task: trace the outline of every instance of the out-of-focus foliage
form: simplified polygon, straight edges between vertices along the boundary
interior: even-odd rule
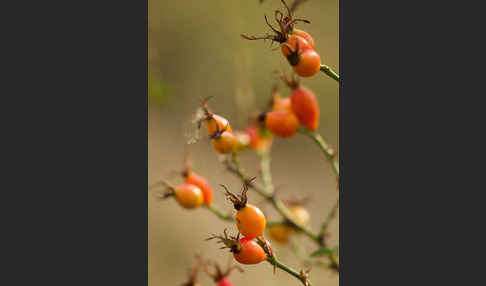
[[[311,256],[314,257],[324,256],[328,256],[332,254],[337,254],[338,252],[338,248],[328,249],[330,248],[324,247],[312,253]]]
[[[148,78],[148,96],[149,104],[160,104],[158,105],[164,104],[167,99],[168,96],[170,96],[170,89],[169,85],[165,82],[158,76],[154,73],[149,73]]]

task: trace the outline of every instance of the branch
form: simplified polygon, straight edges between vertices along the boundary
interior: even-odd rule
[[[303,128],[299,128],[299,133],[303,134],[309,137],[315,142],[316,142],[330,163],[334,173],[335,173],[338,178],[339,176],[339,167],[338,162],[334,159],[335,155],[335,151],[331,148],[329,146],[325,140],[318,133],[310,131],[309,129]]]
[[[327,230],[328,227],[333,218],[336,216],[339,205],[339,199],[338,199],[333,207],[330,211],[327,217],[323,223],[321,227],[321,229],[318,236],[320,241],[321,246],[323,247],[327,246],[326,238]],[[330,254],[329,257],[330,263],[329,267],[334,270],[339,271],[339,265],[336,260],[336,256],[334,254]]]
[[[339,84],[340,80],[340,76],[328,66],[323,64],[321,64],[320,71],[321,71],[338,82]]]
[[[270,169],[271,159],[270,155],[270,151],[269,150],[267,151],[258,153],[258,154],[260,158],[260,166],[262,174],[262,179],[264,184],[264,188],[270,193],[274,193],[274,186],[273,186],[271,174]]]
[[[205,207],[219,218],[225,221],[234,221],[234,219],[232,215],[226,215],[221,212],[221,211],[214,207],[214,205],[205,205]]]
[[[327,229],[330,223],[335,216],[336,216],[339,205],[339,198],[329,213],[327,217],[323,223],[320,231],[319,236],[325,236]]]
[[[300,128],[299,132],[311,138],[315,142],[317,143],[319,147],[322,151],[327,159],[330,162],[332,169],[339,180],[339,167],[338,162],[334,159],[335,154],[334,149],[330,148],[326,141],[317,133],[309,130],[305,128]],[[331,210],[328,215],[321,227],[320,233],[318,235],[318,242],[323,248],[327,244],[325,240],[325,233],[330,222],[334,218],[337,213],[337,210],[339,206],[339,198],[336,203]],[[331,263],[330,267],[335,270],[339,272],[339,266],[334,255],[330,255],[329,258]]]
[[[289,225],[300,231],[304,233],[312,239],[317,242],[319,239],[317,235],[313,234],[311,230],[308,229],[304,226],[295,221],[290,211],[281,200],[277,199],[272,192],[269,191],[253,182],[248,186],[251,188],[263,197],[272,204],[275,208],[282,216]],[[235,167],[232,167],[227,161],[226,165],[228,169],[239,177],[244,182],[248,180],[248,176],[241,167],[239,163],[238,155],[234,152],[232,155],[232,160]],[[262,177],[272,178],[268,174],[264,174],[270,171],[269,168],[262,168]],[[261,165],[266,165],[267,163],[265,162]],[[265,156],[262,157],[265,158]]]
[[[251,188],[272,204],[277,211],[284,219],[286,224],[301,232],[311,239],[320,246],[324,246],[326,244],[324,236],[316,235],[311,230],[295,221],[288,207],[280,200],[276,198],[272,192],[252,182],[249,186]],[[247,181],[249,177],[240,166],[238,155],[233,152],[232,157],[233,167],[228,161],[224,161],[228,170],[239,177],[243,182]],[[266,172],[270,173],[269,156],[268,158],[262,154],[260,155],[262,170],[262,177],[271,178],[271,176]],[[336,260],[335,257],[329,256],[331,263],[330,268],[336,271],[339,271],[339,266]],[[271,181],[266,183],[271,187]]]
[[[309,229],[305,226],[300,224],[294,220],[292,214],[285,204],[280,200],[275,197],[272,192],[270,192],[259,186],[254,183],[250,183],[250,187],[272,204],[280,215],[284,218],[286,223],[290,226],[303,233],[312,240],[322,247],[325,242],[320,236],[315,234]],[[226,163],[228,170],[237,175],[242,181],[246,181],[249,178],[241,167],[239,161],[237,153],[233,153],[232,157],[234,166],[236,167],[232,167],[227,161]],[[262,155],[259,157],[265,162],[261,162],[262,167],[262,177],[272,178],[268,174],[264,174],[270,171],[269,165],[267,169],[266,156]]]
[[[294,220],[290,211],[284,203],[280,200],[275,197],[273,193],[273,189],[270,190],[260,186],[253,182],[251,182],[249,186],[251,188],[263,197],[272,204],[275,208],[282,216],[289,225],[302,232],[315,241],[318,242],[319,238],[317,235],[313,234],[311,230],[308,229]],[[232,153],[232,160],[235,167],[233,167],[227,163],[226,163],[228,170],[237,175],[244,182],[248,181],[249,177],[241,167],[237,153]],[[262,178],[267,178],[263,181],[266,181],[267,186],[273,186],[271,181],[270,168],[270,158],[268,154],[264,155],[260,155],[261,160],[262,172]]]
[[[232,153],[232,161],[234,165],[235,166],[231,166],[231,163],[228,161],[224,161],[224,163],[229,171],[238,176],[243,182],[247,182],[250,178],[241,167],[237,153]],[[250,189],[251,188],[263,197],[268,200],[271,200],[273,196],[272,193],[267,192],[264,188],[260,186],[253,182],[252,181],[249,185]]]
[[[277,211],[277,212],[283,216],[286,221],[288,221],[289,225],[299,231],[303,233],[307,236],[313,240],[318,244],[320,244],[320,239],[318,235],[314,234],[311,230],[295,221],[290,211],[284,203],[280,200],[273,198],[270,201]]]
[[[267,259],[268,262],[276,267],[281,269],[295,277],[300,281],[306,286],[313,286],[307,277],[306,273],[302,271],[300,273],[288,266],[282,263],[274,256],[269,256]]]

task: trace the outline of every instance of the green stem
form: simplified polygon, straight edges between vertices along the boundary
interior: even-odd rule
[[[324,73],[338,82],[340,82],[340,76],[335,72],[328,66],[323,64],[321,64],[320,69],[320,71],[324,72]]]
[[[205,207],[219,218],[226,221],[234,221],[234,219],[232,215],[226,215],[224,214],[219,210],[212,205],[205,205]]]
[[[300,127],[299,132],[309,137],[315,142],[316,142],[319,147],[322,151],[325,156],[330,163],[333,171],[339,178],[339,167],[338,163],[334,158],[335,154],[333,149],[331,149],[327,143],[322,137],[321,135],[315,132],[309,130],[305,128],[301,128]]]
[[[260,187],[253,183],[250,186],[250,187],[270,202],[274,206],[278,213],[282,215],[285,219],[285,221],[289,222],[294,228],[302,232],[315,241],[319,244],[319,237],[310,230],[304,226],[295,221],[290,211],[284,203],[273,195],[273,193],[266,189]],[[232,170],[244,181],[248,180],[249,177],[245,174],[239,163],[238,157],[236,153],[232,153],[232,160],[237,170]],[[268,162],[260,163],[265,166],[268,164],[268,167],[262,168],[262,177],[269,179],[268,186],[272,186],[271,180],[271,176],[266,173],[270,173],[269,164],[269,159]],[[264,155],[260,159],[266,160]]]
[[[339,167],[338,163],[334,158],[335,153],[334,152],[320,134],[311,131],[305,128],[300,128],[299,132],[311,138],[319,147],[322,151],[325,156],[330,163],[333,171],[339,179]],[[336,215],[339,204],[339,200],[338,200],[328,215],[328,216],[321,227],[321,230],[316,240],[320,246],[326,246],[325,236],[325,232],[329,224],[332,219]],[[330,255],[329,258],[331,263],[330,268],[339,271],[339,265],[336,259],[335,255]]]
[[[270,170],[271,160],[270,154],[270,150],[267,151],[259,153],[260,161],[260,165],[262,173],[262,178],[264,186],[268,193],[273,193],[274,189],[274,187],[272,183],[272,179]]]
[[[270,202],[281,216],[285,219],[285,223],[289,224],[298,231],[302,232],[320,246],[325,246],[325,240],[324,236],[314,234],[311,230],[295,221],[290,211],[286,205],[280,200],[275,197],[272,192],[253,183],[250,186],[250,187]],[[232,159],[234,166],[235,164],[235,169],[231,168],[231,166],[228,166],[229,170],[238,175],[244,183],[249,178],[241,167],[237,153],[232,153]],[[271,177],[264,173],[270,173],[269,163],[270,161],[267,162],[261,162],[261,165],[265,166],[265,168],[262,168],[262,177],[266,177],[271,179]],[[338,271],[339,267],[335,257],[329,256],[331,263],[331,269]],[[271,180],[268,185],[270,186],[272,185]],[[261,160],[265,158],[266,157],[260,157]],[[269,164],[267,169],[266,164]]]
[[[308,277],[303,276],[298,272],[290,267],[282,263],[274,256],[269,256],[267,259],[268,262],[276,267],[281,269],[290,274],[296,278],[304,284],[302,285],[311,286],[312,286],[311,282],[306,278]]]
[[[232,153],[232,161],[236,168],[237,169],[232,169],[230,168],[232,167],[228,166],[230,171],[231,171],[240,177],[240,179],[244,182],[248,181],[250,178],[241,167],[237,153]],[[263,188],[259,186],[254,183],[250,183],[250,187],[266,199],[271,200],[273,196],[271,195],[273,194],[267,191]]]
[[[305,265],[312,265],[313,262],[312,261],[307,258],[309,258],[304,249],[302,245],[297,241],[295,240],[297,239],[296,237],[292,237],[290,240],[290,245],[291,249],[295,254],[304,264]]]
[[[274,198],[270,200],[270,201],[277,211],[278,212],[293,226],[296,230],[300,231],[313,240],[318,243],[319,243],[319,236],[314,234],[311,230],[295,221],[290,211],[284,203],[280,200]]]
[[[339,205],[339,200],[337,200],[335,204],[332,208],[322,225],[321,228],[320,235],[324,236],[330,223],[335,216],[336,216]]]

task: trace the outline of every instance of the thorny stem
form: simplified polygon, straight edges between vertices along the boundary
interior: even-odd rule
[[[275,197],[272,192],[270,192],[266,189],[259,186],[252,182],[249,186],[251,188],[270,202],[275,208],[280,215],[285,219],[285,223],[289,224],[297,230],[303,233],[311,239],[320,246],[325,246],[325,238],[326,237],[314,234],[311,230],[304,226],[298,223],[294,220],[290,211],[286,205],[280,200]],[[239,161],[239,159],[236,153],[232,153],[232,161],[236,168],[232,168],[228,165],[228,169],[238,176],[241,180],[245,182],[249,178],[241,167]],[[331,269],[338,271],[339,267],[335,257],[329,256],[331,263]],[[262,177],[268,176],[264,173],[269,172],[270,174],[270,169],[268,165],[268,168],[262,168]],[[269,175],[268,178],[272,178]],[[264,165],[268,163],[263,163]]]
[[[334,173],[339,177],[339,167],[338,163],[335,159],[335,151],[329,147],[329,146],[325,140],[323,139],[321,135],[315,132],[313,132],[305,128],[301,128],[300,127],[299,132],[309,137],[315,142],[317,143],[319,147],[322,151],[327,159],[331,164]]]
[[[337,177],[339,178],[339,166],[337,161],[335,160],[334,155],[335,155],[334,150],[332,150],[324,139],[317,133],[304,128],[302,128],[298,131],[314,140],[313,141],[317,143],[320,148],[330,163],[333,170]],[[322,225],[321,230],[318,236],[318,243],[322,246],[326,246],[325,233],[330,222],[334,218],[337,213],[337,210],[339,206],[339,199],[333,207],[329,213],[328,216]],[[330,267],[338,271],[339,270],[339,266],[334,255],[330,255],[329,258],[331,263]]]
[[[323,64],[321,64],[320,68],[320,72],[321,71],[338,82],[339,84],[340,80],[340,76],[328,66]]]
[[[308,278],[303,275],[292,268],[282,263],[274,256],[269,256],[267,259],[268,262],[276,267],[281,269],[290,274],[296,278],[304,284],[302,285],[311,286],[312,286],[311,282],[308,279]]]

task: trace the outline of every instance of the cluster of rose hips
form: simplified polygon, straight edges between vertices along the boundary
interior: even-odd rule
[[[309,89],[300,85],[296,78],[287,78],[283,73],[280,77],[291,90],[290,97],[281,97],[277,88],[273,90],[271,103],[265,112],[253,119],[249,127],[241,130],[233,130],[229,121],[222,116],[214,113],[210,110],[207,103],[210,97],[201,101],[202,112],[197,114],[198,130],[203,123],[214,150],[220,154],[233,154],[248,148],[261,153],[268,152],[273,142],[272,134],[284,138],[291,138],[301,126],[312,131],[317,131],[320,112],[315,94]],[[257,264],[267,259],[275,268],[277,263],[270,244],[263,236],[267,225],[265,216],[259,208],[248,203],[247,192],[255,177],[244,182],[241,194],[237,195],[229,191],[225,185],[219,185],[224,188],[226,196],[236,210],[235,221],[238,231],[236,236],[228,235],[226,228],[222,235],[212,235],[208,240],[215,239],[231,252],[234,259],[242,264]],[[311,77],[321,69],[321,59],[315,48],[314,40],[307,32],[294,28],[295,23],[300,22],[311,23],[306,20],[293,18],[291,9],[281,0],[288,12],[285,17],[281,11],[275,11],[275,19],[281,30],[276,29],[264,18],[275,34],[258,37],[242,36],[248,40],[269,39],[280,44],[280,49],[296,74],[302,77]],[[167,188],[162,198],[174,197],[183,208],[196,209],[204,205],[211,206],[213,198],[213,190],[206,179],[192,171],[190,162],[186,156],[185,167],[182,173],[185,182],[175,188],[164,181],[160,182]],[[286,244],[291,236],[310,223],[310,213],[299,203],[286,203],[289,207],[289,212],[284,222],[276,224],[270,223],[267,230],[273,241]],[[243,270],[237,266],[229,265],[224,273],[217,264],[210,261],[202,261],[199,257],[199,265],[191,269],[188,281],[184,286],[201,286],[195,281],[200,268],[215,280],[218,286],[234,286],[227,277],[233,269]],[[306,285],[309,270],[300,274],[299,279]],[[208,270],[207,265],[213,265],[216,271],[211,274]]]
[[[309,89],[300,85],[296,79],[289,79],[282,75],[281,79],[292,89],[290,97],[280,97],[279,92],[274,92],[272,99],[271,110],[260,117],[261,120],[264,121],[266,128],[279,137],[286,138],[292,137],[297,131],[300,124],[311,130],[315,131],[318,126],[320,112],[318,103],[315,94]]]
[[[256,122],[245,129],[233,131],[229,122],[226,118],[212,112],[207,105],[208,97],[202,101],[202,107],[204,114],[199,120],[198,123],[199,127],[204,122],[206,130],[215,151],[220,154],[228,154],[241,151],[246,148],[250,148],[258,152],[262,152],[269,149],[273,141],[271,134],[266,133]]]
[[[154,186],[160,184],[164,185],[167,189],[162,198],[174,197],[181,207],[188,209],[196,209],[203,205],[211,205],[213,200],[213,192],[211,187],[207,180],[202,176],[192,171],[190,161],[186,153],[185,167],[181,174],[184,179],[184,183],[175,187],[163,181],[161,181],[153,185]]]
[[[229,121],[225,118],[219,115],[212,113],[207,106],[206,100],[203,100],[203,108],[205,113],[204,117],[199,120],[199,125],[205,121],[206,130],[211,140],[214,150],[218,153],[225,154],[242,151],[245,148],[250,148],[258,152],[264,152],[273,144],[273,136],[267,132],[257,124],[251,125],[245,129],[240,131],[232,131]],[[213,199],[213,191],[211,186],[205,178],[192,170],[190,161],[186,153],[185,167],[181,174],[184,179],[184,183],[175,187],[164,181],[158,182],[151,187],[161,184],[167,189],[160,198],[165,199],[171,197],[175,197],[176,201],[184,208],[189,209],[195,209],[204,205],[211,206]]]
[[[203,117],[199,119],[198,124],[200,126],[204,122],[206,130],[211,140],[212,145],[215,151],[220,154],[228,154],[241,151],[246,148],[252,148],[258,152],[262,152],[269,149],[273,141],[271,134],[268,134],[267,130],[276,135],[283,138],[288,138],[293,136],[301,125],[313,131],[317,130],[320,116],[319,105],[316,97],[313,91],[301,85],[297,79],[293,78],[288,78],[282,74],[281,78],[291,90],[290,97],[281,97],[277,89],[275,87],[272,93],[272,99],[269,111],[264,113],[259,116],[260,123],[254,123],[243,130],[233,131],[229,122],[226,118],[212,112],[207,105],[207,99],[202,101],[202,106],[204,113]]]
[[[259,116],[260,121],[241,131],[233,131],[229,121],[225,118],[212,112],[207,105],[207,99],[202,101],[202,109],[204,114],[198,121],[198,129],[204,123],[213,147],[217,153],[224,154],[238,152],[248,147],[260,152],[268,150],[273,141],[272,136],[265,131],[268,130],[275,135],[286,138],[294,136],[300,124],[311,130],[316,130],[318,126],[319,114],[319,108],[314,92],[300,85],[295,78],[290,79],[282,74],[281,79],[292,89],[290,97],[281,97],[277,88],[274,88],[269,111]],[[208,239],[217,239],[224,244],[224,248],[229,248],[235,260],[242,264],[257,264],[273,256],[270,244],[263,236],[266,226],[266,218],[262,211],[257,207],[248,203],[247,193],[253,179],[245,182],[241,195],[232,194],[225,185],[221,185],[225,190],[227,198],[232,202],[236,213],[235,219],[238,232],[236,236],[229,236],[225,228],[223,235],[214,235]],[[168,190],[163,198],[173,196],[181,206],[188,209],[195,209],[204,204],[211,205],[213,196],[212,188],[205,178],[192,171],[190,162],[186,156],[185,166],[182,175],[185,180],[184,184],[174,187],[164,183]],[[293,223],[305,226],[309,221],[310,216],[306,209],[299,205],[293,205],[289,210],[294,221],[269,227],[268,232],[273,240],[282,243],[288,242],[290,235],[296,232]]]
[[[223,235],[214,235],[207,239],[218,239],[220,243],[224,244],[223,248],[228,248],[233,255],[236,261],[242,264],[257,264],[267,259],[267,255],[272,255],[270,244],[263,237],[266,225],[266,219],[262,211],[257,207],[247,203],[247,193],[249,185],[256,178],[252,178],[244,184],[241,195],[236,195],[229,191],[226,186],[221,185],[225,189],[227,197],[233,204],[236,211],[236,225],[239,231],[237,236],[228,236],[226,228]],[[239,238],[241,234],[243,237]]]
[[[297,29],[294,27],[295,23],[300,22],[311,23],[307,20],[303,19],[294,19],[291,10],[283,0],[282,1],[287,10],[287,15],[283,17],[283,13],[279,11],[275,11],[275,19],[279,26],[280,30],[275,29],[268,21],[265,15],[266,22],[275,34],[271,35],[267,35],[260,37],[241,35],[244,38],[250,40],[267,39],[279,43],[283,54],[291,66],[295,73],[302,77],[311,77],[320,71],[321,63],[321,59],[319,55],[315,50],[315,43],[310,34],[302,30]]]
[[[213,279],[217,286],[235,286],[228,277],[232,271],[236,269],[241,272],[244,272],[244,270],[238,266],[234,265],[231,265],[232,260],[229,260],[226,270],[222,271],[221,267],[217,263],[210,260],[204,260],[197,256],[196,257],[198,260],[198,264],[195,266],[189,269],[189,281],[181,285],[186,286],[202,286],[197,281],[197,277],[200,270],[202,268],[204,272],[210,276]],[[213,265],[215,269],[215,273],[211,273],[208,269],[209,265]]]

